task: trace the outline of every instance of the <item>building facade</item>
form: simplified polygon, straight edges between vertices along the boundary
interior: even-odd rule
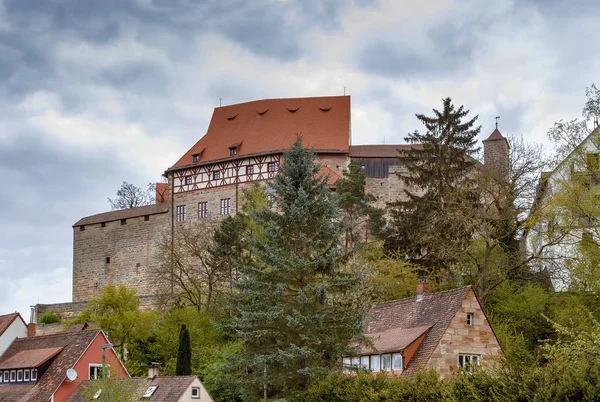
[[[355,160],[367,172],[367,190],[376,197],[375,205],[381,207],[404,196],[405,184],[397,175],[405,169],[398,157],[400,151],[409,145],[352,145],[351,118],[351,100],[349,96],[260,100],[215,108],[206,134],[163,174],[165,182],[157,184],[157,204],[126,210],[103,213],[83,218],[73,225],[73,308],[90,299],[109,283],[123,283],[135,290],[149,302],[156,292],[152,273],[158,266],[159,244],[170,237],[181,223],[198,224],[210,219],[218,219],[236,213],[244,190],[254,183],[266,183],[274,178],[283,162],[284,155],[298,135],[302,135],[303,144],[314,149],[318,160],[322,165],[319,175],[328,176],[332,190],[351,160]],[[491,155],[500,155],[502,146],[506,140],[498,132],[484,142],[486,164]],[[67,305],[60,314],[66,316],[74,314]],[[50,311],[53,305],[42,305],[38,310]]]

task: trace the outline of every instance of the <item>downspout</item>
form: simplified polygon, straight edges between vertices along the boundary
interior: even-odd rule
[[[174,274],[173,270],[174,264],[174,172],[171,172],[171,195],[170,199],[171,219],[171,258],[170,269],[171,279],[170,283],[171,289],[171,294],[175,293],[174,292]]]

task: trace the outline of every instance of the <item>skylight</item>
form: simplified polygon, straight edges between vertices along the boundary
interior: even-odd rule
[[[147,398],[151,397],[154,393],[157,390],[158,386],[150,386],[145,392],[142,397]]]

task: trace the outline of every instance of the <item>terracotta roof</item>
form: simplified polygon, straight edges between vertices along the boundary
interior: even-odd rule
[[[24,350],[17,353],[12,356],[11,357],[0,362],[0,369],[8,369],[29,368],[38,367],[62,351],[63,347],[56,347],[52,348],[48,348],[29,350]]]
[[[362,347],[360,352],[367,354],[376,352],[379,353],[384,353],[402,351],[432,327],[432,325],[427,325],[423,326],[406,328],[392,328],[380,333],[372,333],[368,335],[372,342],[374,348]]]
[[[482,142],[501,140],[506,140],[506,139],[500,132],[497,128],[496,128],[489,137],[485,140]]]
[[[18,318],[20,318],[24,325],[27,325],[19,313],[15,312],[10,314],[0,316],[0,335],[2,335],[14,321]]]
[[[366,316],[365,335],[369,336],[379,336],[378,343],[386,345],[393,345],[396,341],[393,336],[398,333],[406,337],[399,344],[405,343],[407,339],[427,326],[431,327],[425,336],[418,350],[416,351],[403,374],[410,375],[420,366],[425,366],[466,295],[471,286],[426,295],[421,301],[416,301],[415,297],[375,304]],[[390,331],[398,328],[412,331]]]
[[[278,152],[289,149],[297,134],[301,134],[305,145],[321,152],[348,152],[350,137],[350,96],[335,96],[333,97],[324,97],[273,99],[260,100],[215,108],[207,132],[171,169],[242,156]],[[235,156],[230,156],[230,146],[240,144]],[[200,154],[200,161],[194,164],[191,157],[196,154]]]
[[[349,149],[349,157],[354,158],[395,158],[399,156],[399,151],[405,151],[413,148],[422,147],[420,144],[387,144],[383,145],[352,145]]]
[[[160,203],[151,205],[114,211],[107,212],[85,217],[76,222],[73,226],[74,227],[86,225],[97,224],[103,222],[107,222],[138,217],[146,215],[152,215],[164,213],[168,212],[168,205],[165,203]]]
[[[191,376],[160,376],[152,379],[146,378],[132,378],[113,380],[110,381],[121,381],[130,383],[132,387],[137,388],[137,393],[139,393],[140,399],[144,392],[151,386],[159,386],[150,398],[143,399],[154,402],[172,402],[177,401],[197,377]],[[82,381],[78,388],[70,397],[66,402],[85,402],[89,400],[84,397],[85,393],[82,392],[82,388],[91,386],[91,381]]]
[[[335,183],[342,177],[339,174],[330,168],[324,165],[322,165],[317,173],[317,177],[323,178],[327,176],[327,184],[332,187],[335,187]]]
[[[33,351],[41,349],[62,348],[44,373],[35,385],[25,386],[0,385],[0,401],[48,401],[63,381],[65,377],[66,370],[73,367],[96,337],[100,334],[100,330],[74,332],[24,338],[17,338],[0,358],[0,365],[23,351]]]

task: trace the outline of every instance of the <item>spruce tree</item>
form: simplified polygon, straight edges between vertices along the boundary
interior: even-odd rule
[[[176,375],[181,376],[192,375],[191,364],[191,356],[192,356],[190,335],[188,330],[185,324],[182,323],[179,336],[179,345],[177,358],[176,365]]]
[[[479,201],[473,188],[474,184],[470,177],[477,162],[474,158],[479,149],[474,146],[481,127],[475,127],[477,116],[466,120],[469,111],[462,106],[456,109],[449,98],[445,98],[442,111],[433,110],[434,115],[430,117],[420,114],[415,115],[425,126],[426,133],[416,131],[408,135],[405,140],[414,146],[400,154],[401,163],[406,167],[406,172],[400,174],[406,186],[405,199],[392,204],[392,213],[396,233],[388,239],[387,248],[400,250],[406,253],[410,259],[432,270],[447,268],[458,261],[456,250],[461,250],[467,247],[471,238],[471,229],[460,216]]]
[[[241,260],[238,265],[241,277],[228,301],[230,306],[236,314],[227,328],[243,341],[242,351],[230,363],[244,373],[238,376],[241,388],[246,391],[245,400],[265,395],[287,395],[304,390],[313,378],[318,377],[335,368],[341,353],[346,350],[350,342],[362,329],[362,307],[352,305],[350,295],[361,285],[361,275],[344,272],[340,242],[345,225],[340,215],[337,197],[330,190],[325,178],[318,178],[319,166],[312,151],[303,147],[300,136],[287,153],[276,178],[269,184],[275,191],[275,208],[255,211],[250,216],[264,230],[261,237],[252,236],[248,239],[253,257],[251,262]]]

